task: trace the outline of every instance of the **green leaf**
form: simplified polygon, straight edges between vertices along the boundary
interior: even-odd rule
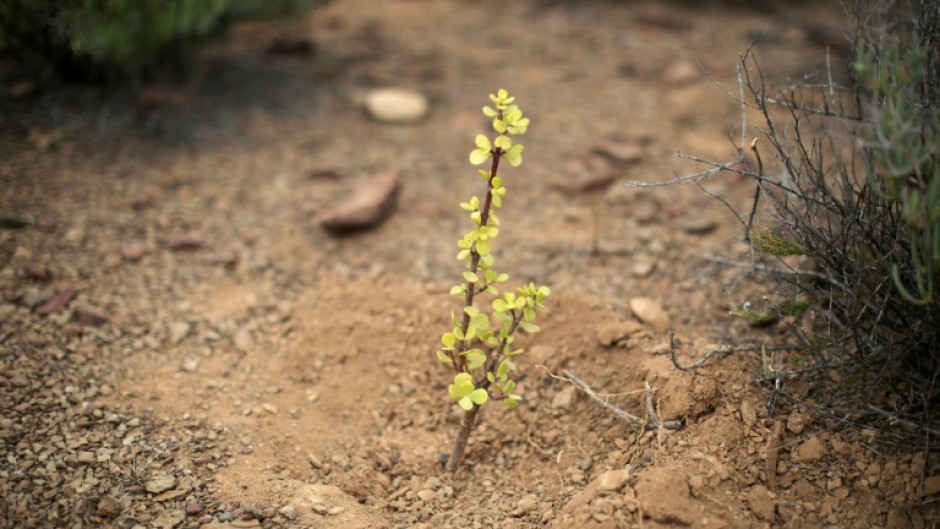
[[[467,282],[474,283],[478,282],[479,280],[478,276],[474,273],[469,271],[465,271],[463,274],[463,277]]]
[[[492,301],[492,306],[494,310],[500,313],[504,313],[508,311],[509,307],[507,306],[506,302],[501,299],[496,299]]]
[[[469,257],[471,253],[470,250],[464,250],[459,251],[456,258],[459,260],[464,260],[468,257]]]
[[[521,321],[520,325],[526,332],[532,334],[540,332],[540,327],[534,323],[526,321]]]
[[[470,323],[471,327],[480,330],[488,330],[490,323],[487,314],[483,313],[480,313],[473,316]]]
[[[509,278],[509,274],[507,273],[500,273],[495,281],[499,283],[506,282]]]
[[[479,313],[479,309],[476,307],[472,306],[468,306],[463,309],[463,312],[470,316],[471,318],[475,316]]]
[[[444,346],[448,348],[453,348],[456,343],[456,336],[452,333],[446,333],[442,336],[441,340]]]
[[[442,350],[438,350],[437,353],[437,357],[443,365],[450,365],[452,364],[452,360],[449,355]]]
[[[485,352],[481,349],[475,349],[462,353],[466,356],[468,363],[468,368],[472,370],[483,366],[487,359]]]
[[[486,288],[486,292],[494,296],[498,295],[499,293],[498,289],[491,285]]]
[[[524,320],[528,322],[533,322],[536,318],[536,314],[532,307],[526,307],[524,310]]]
[[[451,287],[451,288],[449,292],[450,295],[461,296],[465,293],[466,286],[465,284],[462,284]]]
[[[508,136],[504,135],[499,135],[496,139],[493,144],[496,148],[504,150],[507,154],[514,147],[513,142]]]
[[[490,117],[491,118],[497,116],[497,112],[495,110],[488,106],[484,106],[483,109],[483,113],[486,117]]]
[[[486,390],[481,388],[478,388],[469,395],[469,399],[475,404],[482,405],[487,402],[488,398],[488,394]]]
[[[489,240],[481,240],[476,243],[476,249],[477,253],[483,256],[491,254],[492,242]]]
[[[469,397],[464,397],[458,400],[458,405],[466,411],[471,411],[473,408],[473,404]]]

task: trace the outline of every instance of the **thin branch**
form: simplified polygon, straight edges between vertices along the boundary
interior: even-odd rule
[[[677,353],[674,340],[674,333],[670,331],[669,335],[670,341],[670,354],[673,365],[681,371],[692,371],[699,367],[712,358],[719,355],[724,355],[739,352],[747,352],[763,350],[768,350],[772,351],[779,350],[796,350],[801,348],[795,345],[786,345],[770,346],[755,344],[732,347],[723,347],[708,349],[705,355],[688,365],[681,365],[677,357]]]
[[[758,263],[750,263],[725,259],[721,257],[705,255],[701,257],[707,261],[728,266],[750,269],[761,272],[811,277],[823,280],[843,290],[847,290],[846,286],[837,280],[823,274],[809,270],[791,269],[772,267]]]
[[[611,411],[617,416],[624,420],[633,427],[638,429],[653,430],[661,428],[671,430],[678,430],[682,424],[680,420],[661,421],[655,414],[651,414],[651,421],[646,421],[627,412],[618,406],[609,402],[605,399],[599,396],[589,385],[570,371],[566,370],[564,372],[566,377],[583,391],[593,400],[605,408]]]

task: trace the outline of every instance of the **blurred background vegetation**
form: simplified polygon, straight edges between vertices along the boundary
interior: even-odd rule
[[[4,0],[0,5],[0,44],[22,60],[24,64],[45,76],[53,75],[69,79],[96,81],[119,78],[142,79],[159,66],[182,67],[192,47],[222,34],[234,20],[283,16],[326,4],[330,0]]]

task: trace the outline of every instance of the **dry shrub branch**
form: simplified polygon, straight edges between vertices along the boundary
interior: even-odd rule
[[[753,47],[740,57],[737,94],[724,90],[741,104],[742,120],[737,156],[728,163],[679,154],[681,158],[704,164],[705,171],[658,183],[633,183],[638,186],[696,184],[722,173],[735,172],[754,184],[753,198],[744,210],[719,197],[741,222],[751,252],[745,258],[707,257],[714,262],[745,268],[753,277],[766,279],[768,305],[759,311],[747,307],[735,313],[756,326],[783,323],[786,338],[724,349],[722,353],[750,351],[756,361],[756,380],[770,389],[771,414],[780,397],[838,422],[877,428],[889,442],[922,447],[937,447],[940,434],[940,347],[940,127],[937,44],[940,40],[940,7],[923,0],[900,4],[858,4],[849,10],[855,25],[853,62],[841,68],[827,58],[827,67],[788,86],[774,87],[764,75]]]

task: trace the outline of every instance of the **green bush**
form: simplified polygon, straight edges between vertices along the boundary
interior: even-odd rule
[[[30,64],[68,77],[93,78],[112,76],[138,76],[161,62],[180,60],[187,46],[216,34],[237,18],[277,16],[322,4],[327,0],[4,0],[0,5],[0,36],[5,46],[23,58]]]

